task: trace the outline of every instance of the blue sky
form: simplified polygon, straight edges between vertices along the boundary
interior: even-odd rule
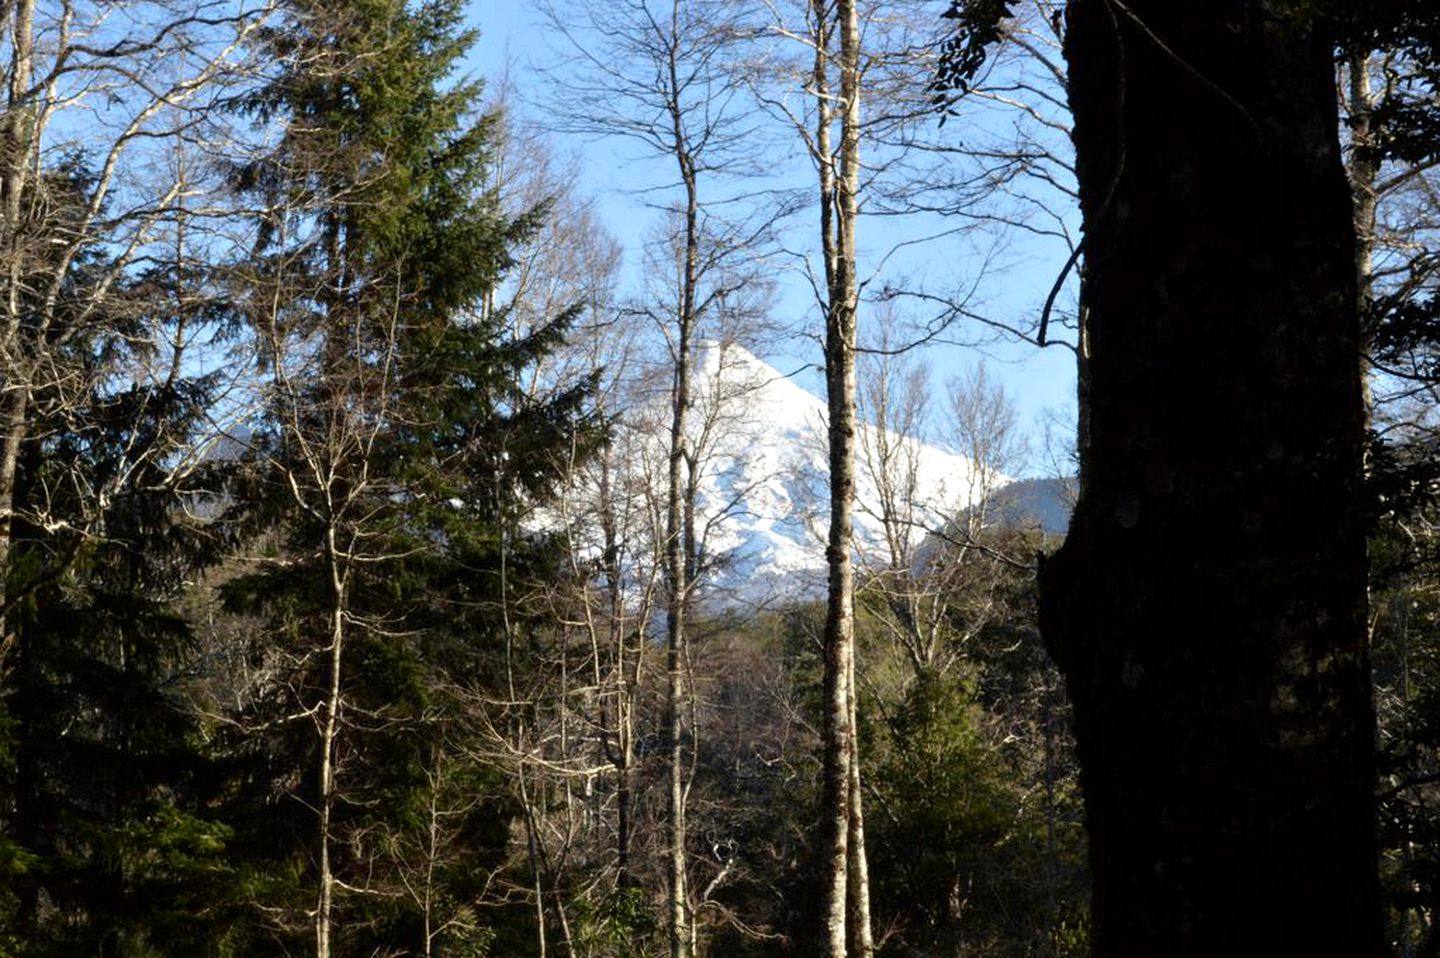
[[[1030,433],[1034,447],[1040,445],[1042,418],[1068,423],[1074,414],[1074,363],[1071,351],[1060,346],[1042,350],[1026,343],[998,341],[991,337],[979,348],[952,346],[928,349],[923,357],[931,366],[935,386],[982,361],[1018,407],[1020,426]],[[503,0],[472,0],[469,19],[481,32],[469,64],[472,73],[492,80],[507,71],[522,100],[538,86],[531,69],[551,56],[538,15],[526,3]],[[583,157],[579,189],[596,200],[607,227],[627,246],[627,273],[638,276],[639,242],[655,217],[633,193],[647,181],[645,162],[627,162],[622,143],[601,141],[569,145]],[[989,273],[979,281],[979,296],[987,312],[1011,320],[1035,317],[1064,261],[1064,249],[1011,236],[1005,250],[1006,269]],[[951,271],[961,277],[982,268],[976,253],[954,247],[929,254],[930,260],[916,260],[915,270],[932,273]],[[817,351],[800,340],[778,345],[746,344],[781,368],[789,369],[818,359]],[[788,315],[801,316],[812,300],[802,278],[784,281],[777,309]],[[874,252],[894,242],[891,232],[905,227],[868,219],[861,224],[861,244]],[[818,375],[801,375],[797,381],[814,392],[823,389]],[[1029,471],[1043,474],[1050,466],[1037,455]],[[977,330],[959,332],[960,337],[972,342],[981,334]],[[521,110],[540,111],[522,103]]]

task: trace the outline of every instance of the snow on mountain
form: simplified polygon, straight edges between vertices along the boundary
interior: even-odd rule
[[[697,504],[696,537],[701,546],[703,576],[698,587],[700,603],[716,609],[731,606],[755,607],[772,601],[823,596],[826,571],[823,543],[828,522],[826,403],[739,345],[711,343],[700,349],[688,438],[693,454]],[[890,553],[881,516],[885,489],[910,519],[903,532],[916,536],[969,506],[976,473],[968,458],[862,424],[859,437],[855,526],[857,560],[863,565],[886,561]],[[625,419],[619,444],[649,464],[650,483],[661,477],[669,413],[669,402],[661,399]],[[884,470],[871,465],[882,458],[892,465]],[[663,484],[648,494],[658,498]]]

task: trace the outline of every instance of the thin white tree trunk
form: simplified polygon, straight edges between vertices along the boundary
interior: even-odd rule
[[[334,753],[340,718],[343,657],[345,637],[345,579],[339,558],[335,529],[333,523],[327,528],[325,545],[329,569],[331,596],[329,662],[329,671],[322,725],[318,806],[319,882],[315,922],[316,958],[332,958],[333,903],[335,882],[330,854],[332,817],[335,793]]]
[[[825,641],[825,779],[824,812],[827,837],[824,923],[827,958],[873,955],[860,781],[855,682],[853,528],[857,420],[856,356],[858,313],[855,234],[858,220],[860,90],[858,13],[852,0],[837,0],[831,14],[823,0],[812,0],[812,13],[816,26],[816,60],[813,80],[817,103],[816,151],[820,177],[821,221],[827,282],[826,366],[831,506],[827,553],[829,580]],[[832,101],[829,83],[830,42],[838,30],[839,99]],[[832,153],[830,128],[837,116],[841,127],[838,156]]]
[[[846,958],[848,886],[850,715],[846,686],[853,652],[853,571],[851,567],[851,513],[854,475],[845,428],[853,428],[854,376],[850,375],[850,415],[847,419],[845,371],[852,361],[840,289],[840,254],[836,215],[835,163],[831,148],[832,105],[829,88],[829,42],[833,31],[825,0],[811,0],[816,33],[815,61],[812,79],[817,109],[815,139],[818,170],[822,245],[827,285],[825,364],[827,396],[830,485],[830,522],[827,541],[828,590],[824,646],[824,695],[822,833],[825,837],[822,922],[827,958]]]
[[[855,958],[872,958],[874,947],[870,907],[868,868],[864,826],[857,711],[858,699],[854,673],[854,656],[849,684],[852,735],[850,739],[848,832],[849,860],[848,890],[850,901],[849,927],[852,951]]]
[[[685,433],[689,399],[689,357],[695,256],[695,208],[692,190],[687,222],[686,277],[674,372],[667,493],[666,549],[667,587],[667,726],[670,739],[669,770],[669,879],[670,951],[672,958],[690,958],[689,910],[685,851],[686,843],[684,732],[686,613],[689,584],[684,542],[683,470],[685,459]]]
[[[34,0],[16,0],[12,9],[12,54],[5,115],[0,132],[0,197],[4,220],[0,227],[0,251],[6,258],[6,275],[4,341],[0,346],[9,363],[3,371],[5,398],[0,419],[0,532],[0,654],[10,646],[10,635],[3,614],[8,598],[7,586],[15,499],[15,481],[20,447],[24,441],[30,392],[29,371],[24,367],[29,352],[22,340],[23,296],[27,255],[23,223],[23,197],[26,190],[34,147],[34,110],[29,106],[34,65]]]
[[[846,477],[841,492],[848,497],[847,512],[852,509],[855,486],[856,398],[856,346],[858,335],[858,292],[856,244],[860,174],[859,144],[860,108],[859,24],[855,0],[836,0],[836,17],[840,28],[841,122],[840,165],[837,180],[839,213],[836,223],[839,239],[839,291],[842,295],[845,343],[840,354],[844,359],[844,452]],[[848,888],[851,912],[848,919],[855,958],[870,958],[874,951],[869,910],[868,866],[864,834],[858,730],[858,696],[855,672],[853,570],[848,582],[849,630],[844,639],[849,646],[846,696],[849,712],[847,748],[849,752],[847,787],[849,792],[847,823],[849,863]],[[851,559],[851,520],[847,515],[845,558]]]
[[[666,502],[667,657],[667,721],[670,738],[669,773],[670,808],[669,835],[669,905],[671,958],[691,958],[692,936],[687,871],[686,781],[684,755],[684,705],[686,698],[686,621],[690,583],[689,515],[693,512],[693,503],[686,503],[687,419],[691,402],[690,359],[700,270],[699,255],[700,229],[697,175],[677,94],[669,102],[675,156],[685,193],[684,248],[675,347]],[[667,59],[669,91],[682,89],[674,53]],[[672,11],[672,33],[679,27],[679,4],[677,0]]]
[[[532,885],[535,909],[537,954],[538,958],[547,958],[547,940],[541,858],[539,845],[537,817],[526,780],[523,759],[518,769],[518,780],[521,799],[525,814],[527,845],[527,855],[531,869]]]

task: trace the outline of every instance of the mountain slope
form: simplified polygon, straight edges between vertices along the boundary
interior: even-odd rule
[[[823,595],[825,579],[824,539],[828,523],[826,403],[745,349],[735,344],[709,344],[701,351],[689,440],[696,453],[698,530],[707,569],[700,586],[700,601],[711,606],[756,605],[769,601]],[[862,565],[885,561],[890,552],[882,516],[887,501],[915,527],[938,524],[970,504],[976,472],[969,460],[942,449],[862,425],[855,519],[857,559]],[[892,464],[888,481],[878,460]]]
[[[710,343],[700,350],[693,379],[696,384],[688,431],[696,495],[696,537],[701,556],[696,599],[708,608],[756,608],[772,603],[823,596],[826,582],[825,536],[828,525],[826,403],[739,345]],[[938,528],[978,504],[981,488],[1000,489],[1010,481],[1004,476],[982,476],[966,456],[862,424],[857,444],[856,560],[860,570],[884,568],[897,555],[917,556],[928,529]],[[591,471],[583,498],[593,500],[603,485],[619,505],[609,521],[620,528],[627,586],[633,592],[655,585],[654,555],[660,522],[670,407],[666,390],[657,388],[620,418],[602,481]],[[1065,508],[1053,499],[1059,487],[1021,483],[1022,494],[998,499],[1002,521],[1039,522],[1047,531],[1064,522]],[[584,528],[581,538],[587,553],[598,558],[604,549],[594,505],[571,511],[571,528]]]

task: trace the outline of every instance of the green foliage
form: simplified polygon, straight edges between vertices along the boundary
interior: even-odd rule
[[[654,936],[660,928],[648,893],[640,888],[614,888],[596,906],[584,900],[577,903],[579,922],[578,943],[615,958],[640,958],[649,953],[641,944]]]
[[[464,700],[494,688],[500,620],[502,571],[512,586],[548,579],[557,559],[550,542],[517,534],[519,510],[550,495],[557,477],[556,448],[593,446],[589,380],[541,397],[521,388],[522,375],[556,347],[579,313],[569,309],[536,328],[516,330],[494,302],[515,246],[534,233],[544,209],[507,217],[489,180],[494,117],[478,115],[479,85],[453,75],[473,36],[460,28],[463,6],[455,0],[292,0],[287,18],[264,36],[280,69],[243,107],[284,130],[274,151],[233,171],[236,186],[264,201],[257,254],[235,271],[245,284],[237,297],[265,310],[251,319],[274,377],[272,399],[236,509],[273,548],[272,563],[231,579],[223,588],[230,612],[248,617],[275,676],[254,691],[238,722],[265,730],[235,744],[250,790],[281,799],[237,806],[249,849],[276,864],[297,862],[287,882],[256,888],[261,912],[278,915],[276,939],[297,943],[309,933],[305,913],[313,908],[322,740],[311,722],[286,721],[330,696],[332,623],[343,622],[334,810],[327,845],[338,880],[367,893],[341,895],[335,917],[340,953],[419,947],[427,916],[451,954],[507,953],[511,909],[481,909],[478,902],[505,858],[513,809],[504,783],[464,736]]]
[[[1433,586],[1437,571],[1434,554],[1416,550],[1418,542],[1403,534],[1399,525],[1387,525],[1372,543],[1376,582],[1372,594],[1372,652],[1379,730],[1379,804],[1378,831],[1381,854],[1381,874],[1391,938],[1399,951],[1425,955],[1439,944],[1426,917],[1440,907],[1440,865],[1434,850],[1440,847],[1440,673],[1440,597]],[[1407,515],[1402,521],[1412,524],[1416,517]]]
[[[947,671],[917,674],[890,654],[888,631],[869,613],[860,616],[862,754],[872,905],[882,955],[1077,956],[1087,954],[1085,846],[1067,713],[1034,629],[1032,582],[1017,574],[1005,613],[977,631],[959,663]],[[703,685],[703,698],[714,714],[698,735],[697,778],[692,790],[692,831],[735,842],[735,866],[715,898],[746,924],[742,930],[711,913],[714,924],[706,930],[713,953],[739,956],[808,955],[817,949],[820,860],[813,823],[819,811],[817,730],[821,719],[819,642],[824,608],[801,604],[742,623],[693,621],[699,667],[716,675]],[[708,846],[695,848],[696,872],[707,876]]]
[[[1440,117],[1434,107],[1434,97],[1440,90],[1440,12],[1427,0],[1382,0],[1375,2],[1352,0],[1327,0],[1319,6],[1332,23],[1344,53],[1364,55],[1379,49],[1391,54],[1404,74],[1403,82],[1391,82],[1373,118],[1379,134],[1373,147],[1380,160],[1423,166],[1440,159]]]
[[[58,499],[49,490],[77,487],[76,476],[103,488],[122,467],[134,478],[116,492],[99,535],[70,542],[42,527],[17,522],[13,576],[31,579],[31,601],[9,623],[18,633],[18,665],[6,706],[13,745],[17,854],[12,856],[15,924],[29,938],[27,955],[72,954],[110,948],[117,954],[176,954],[210,935],[208,905],[230,878],[226,857],[230,831],[203,807],[211,772],[198,722],[185,697],[185,663],[195,647],[192,629],[176,608],[181,582],[212,561],[218,550],[216,531],[189,517],[162,477],[167,455],[187,439],[209,399],[203,384],[181,383],[170,390],[135,390],[99,396],[69,415],[87,425],[33,447],[22,463],[22,487],[28,495],[47,494],[47,508],[78,516],[93,506],[87,501]],[[58,544],[64,565],[54,565]]]
[[[871,873],[877,880],[874,891],[880,913],[904,916],[893,953],[915,955],[937,954],[1019,955],[1035,953],[1034,935],[1046,927],[1043,820],[1028,810],[1025,776],[994,747],[994,735],[986,733],[987,718],[977,702],[973,677],[924,675],[912,685],[902,701],[887,713],[871,773],[876,799],[871,806]]]

